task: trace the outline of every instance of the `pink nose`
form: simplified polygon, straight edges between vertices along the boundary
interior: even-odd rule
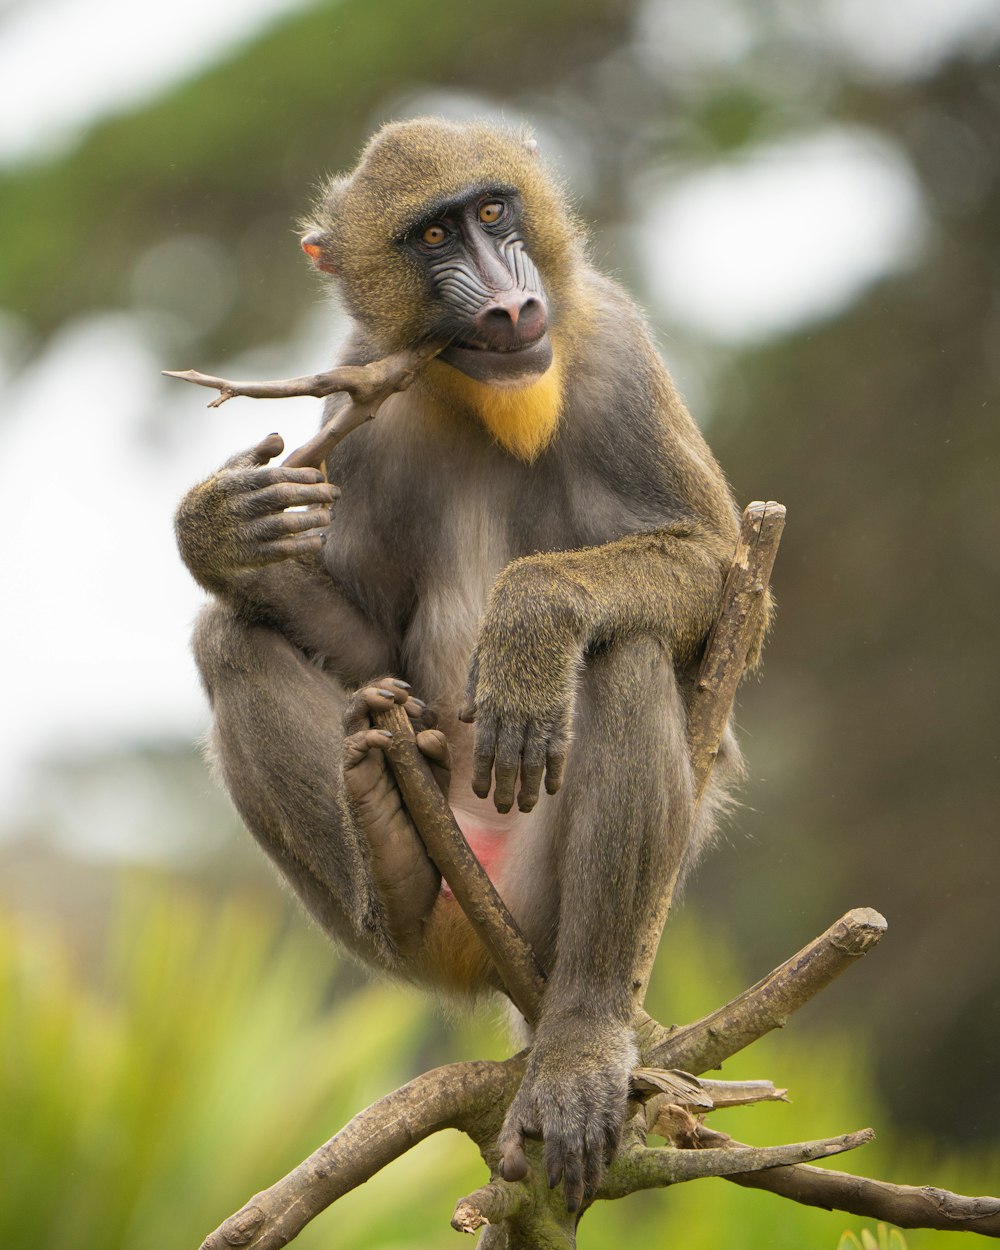
[[[475,315],[474,322],[476,329],[488,339],[502,341],[504,345],[516,346],[534,342],[545,332],[547,321],[545,307],[542,301],[535,296],[519,291],[503,292]]]

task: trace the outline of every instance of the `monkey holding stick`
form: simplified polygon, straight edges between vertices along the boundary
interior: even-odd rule
[[[420,842],[383,756],[387,738],[372,716],[396,704],[405,710],[468,841],[549,972],[523,1085],[509,1108],[499,1143],[504,1178],[526,1174],[525,1138],[542,1138],[549,1182],[562,1182],[570,1211],[595,1191],[619,1140],[636,1052],[630,1024],[641,935],[663,892],[697,856],[741,759],[728,733],[706,798],[695,812],[684,703],[714,618],[737,531],[736,511],[722,473],[672,385],[634,301],[586,261],[583,233],[528,139],[496,128],[424,119],[386,126],[370,141],[353,173],[331,181],[307,225],[301,245],[317,268],[331,276],[354,322],[341,361],[359,366],[428,342],[448,345],[326,459],[326,470],[270,465],[283,446],[273,434],[189,491],[176,514],[180,551],[193,576],[214,597],[195,628],[194,652],[214,713],[213,754],[243,820],[324,930],[377,969],[464,996],[499,989],[493,965]],[[327,400],[328,420],[346,400]]]

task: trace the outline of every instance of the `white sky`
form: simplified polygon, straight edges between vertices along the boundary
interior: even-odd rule
[[[918,251],[924,232],[919,192],[907,164],[897,150],[862,129],[830,128],[789,142],[756,148],[686,178],[644,188],[644,201],[652,205],[636,236],[652,295],[667,316],[707,336],[738,343],[760,339],[837,311],[854,300],[871,282],[906,263]]]
[[[169,3],[133,4],[126,0],[21,0],[0,11],[0,161],[48,154],[70,145],[94,118],[134,104],[217,59],[220,53],[257,34],[270,20],[305,6],[304,0],[173,0]]]
[[[209,412],[203,392],[159,379],[162,366],[145,341],[141,319],[123,313],[69,325],[5,395],[0,460],[0,565],[4,595],[0,649],[5,661],[0,716],[0,830],[31,804],[32,761],[77,747],[97,749],[146,734],[198,734],[207,717],[187,648],[191,620],[201,598],[176,556],[171,532],[172,510],[183,491],[237,449],[278,428],[292,446],[312,433],[319,415],[316,401],[235,401]],[[659,188],[644,230],[653,294],[668,313],[708,338],[740,341],[829,314],[914,253],[922,231],[919,203],[908,169],[898,154],[861,131],[839,129],[744,154],[736,161]],[[70,144],[91,119],[154,93],[300,4],[290,0],[173,0],[169,6],[137,7],[122,0],[23,0],[0,11],[0,160],[42,155]],[[916,71],[998,13],[994,0],[828,0],[824,18],[862,58]],[[227,371],[236,376],[277,376],[310,370],[327,358],[331,316],[321,309],[291,348],[270,359],[235,361]],[[857,33],[879,29],[878,53]],[[150,427],[160,432],[155,447],[147,441]]]

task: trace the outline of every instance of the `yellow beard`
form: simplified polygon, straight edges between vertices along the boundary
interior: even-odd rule
[[[440,362],[431,362],[436,382],[476,414],[496,441],[505,449],[527,463],[531,463],[549,445],[558,427],[562,404],[562,374],[560,360],[557,354],[546,373],[532,383],[519,387],[501,387],[479,382]]]

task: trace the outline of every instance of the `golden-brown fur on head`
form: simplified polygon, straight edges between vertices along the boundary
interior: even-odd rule
[[[408,346],[427,334],[431,317],[424,278],[399,241],[440,203],[481,187],[484,192],[513,186],[521,195],[526,248],[538,267],[551,302],[551,322],[558,326],[560,307],[569,297],[581,254],[582,232],[558,187],[522,134],[483,123],[457,124],[433,117],[385,125],[369,142],[352,174],[332,181],[304,228],[319,235],[323,258],[335,272],[350,313],[369,331],[374,349],[384,353]]]

